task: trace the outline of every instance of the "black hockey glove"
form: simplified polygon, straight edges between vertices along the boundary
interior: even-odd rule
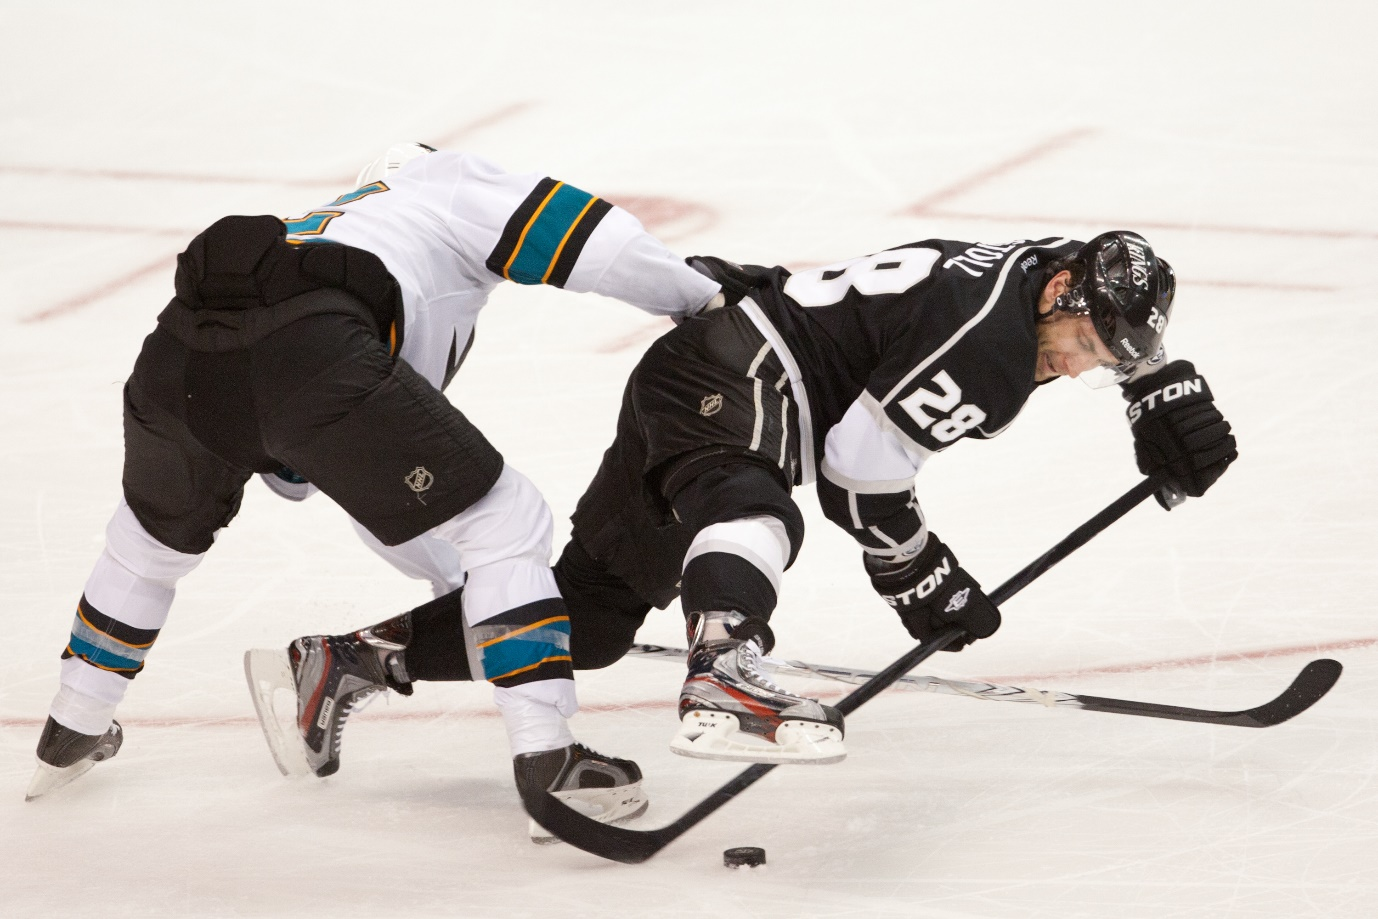
[[[877,593],[897,611],[904,626],[912,637],[924,641],[947,626],[956,625],[965,630],[965,635],[947,646],[944,650],[957,652],[975,640],[991,636],[1001,625],[1001,614],[973,578],[958,565],[955,555],[930,532],[924,550],[912,559],[895,563],[869,554],[863,556],[865,568]]]
[[[1171,509],[1170,497],[1174,490],[1192,497],[1202,496],[1238,456],[1236,441],[1229,424],[1215,405],[1209,386],[1190,362],[1177,359],[1155,373],[1123,385],[1124,398],[1130,403],[1127,413],[1134,437],[1135,454],[1139,470],[1145,475],[1161,477],[1169,484],[1155,495],[1165,509]]]
[[[713,256],[689,256],[685,261],[690,267],[720,283],[726,306],[736,306],[762,279],[751,270],[752,266],[744,267],[733,262]]]

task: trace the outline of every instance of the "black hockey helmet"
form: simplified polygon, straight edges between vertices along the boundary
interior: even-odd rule
[[[1120,363],[1121,372],[1153,358],[1159,353],[1175,295],[1175,274],[1166,260],[1157,257],[1144,238],[1130,231],[1112,231],[1096,236],[1070,258],[1082,269],[1068,292],[1059,298],[1055,308],[1090,316],[1100,338]]]

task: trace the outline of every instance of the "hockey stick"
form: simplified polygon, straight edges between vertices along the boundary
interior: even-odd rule
[[[670,824],[653,830],[634,830],[599,823],[571,809],[545,790],[532,789],[522,791],[523,802],[532,818],[552,834],[574,846],[604,858],[627,863],[643,863],[775,768],[775,764],[756,764],[748,767]],[[991,593],[989,598],[999,606],[1147,498],[1160,486],[1156,480],[1145,478]],[[945,629],[914,648],[838,702],[835,708],[846,715],[852,712],[964,633],[956,626]]]
[[[1270,701],[1253,709],[1231,712],[1190,708],[1004,685],[985,682],[955,680],[923,675],[905,675],[893,685],[916,691],[993,701],[1032,703],[1044,706],[1240,727],[1263,728],[1283,723],[1310,708],[1334,686],[1343,669],[1339,662],[1329,659],[1318,659],[1307,664],[1287,689]],[[759,660],[762,668],[772,673],[798,677],[824,678],[851,684],[860,684],[876,676],[875,672],[764,657]],[[686,649],[637,643],[629,654],[683,663],[687,656]]]

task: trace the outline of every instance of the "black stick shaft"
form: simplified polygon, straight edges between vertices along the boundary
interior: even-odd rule
[[[990,596],[995,605],[1001,605],[1052,567],[1089,541],[1155,492],[1158,483],[1151,479],[1144,479],[1069,534],[1062,540],[998,587]],[[889,687],[923,661],[963,635],[961,628],[953,626],[943,630],[927,641],[918,645],[838,702],[835,707],[844,714],[850,713]],[[696,824],[775,768],[773,764],[758,764],[746,769],[693,808],[667,828],[676,836]]]
[[[994,590],[989,596],[994,605],[1000,606],[1051,568],[1082,546],[1154,493],[1159,484],[1151,479],[1144,479],[1073,531],[1066,537]],[[958,627],[952,627],[937,634],[927,643],[919,645],[842,699],[835,707],[844,714],[848,714],[896,682],[929,656],[957,639],[962,633]]]
[[[1156,491],[1160,483],[1153,479],[1146,478],[1073,531],[1059,543],[1010,578],[989,594],[993,603],[998,607],[1059,562],[1081,547]]]
[[[775,768],[774,764],[755,764],[746,769],[672,823],[658,830],[638,831],[603,825],[571,810],[548,793],[532,794],[525,805],[541,824],[567,842],[607,858],[633,863],[645,861]],[[997,607],[1132,509],[1155,491],[1159,483],[1146,478],[1081,526],[990,594]],[[835,708],[847,715],[908,673],[914,667],[962,635],[962,629],[952,625],[917,646],[841,700]]]

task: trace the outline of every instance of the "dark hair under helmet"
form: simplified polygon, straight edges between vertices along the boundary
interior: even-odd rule
[[[1166,260],[1157,257],[1144,238],[1130,231],[1113,231],[1099,235],[1083,246],[1072,258],[1083,268],[1081,280],[1061,300],[1060,306],[1071,311],[1089,314],[1101,340],[1124,367],[1151,359],[1158,353],[1170,315],[1175,292],[1175,274]]]

